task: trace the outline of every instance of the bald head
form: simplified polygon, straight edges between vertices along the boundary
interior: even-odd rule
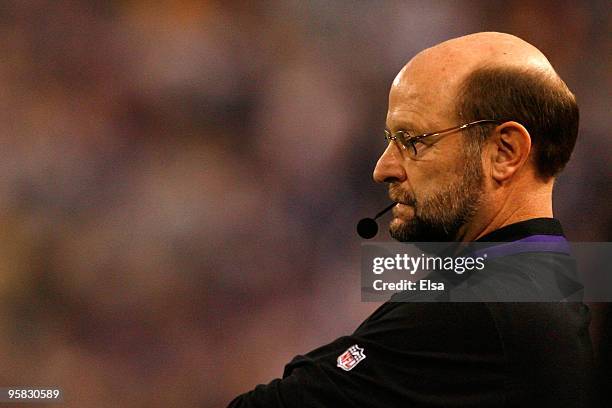
[[[481,32],[449,40],[423,51],[413,58],[409,64],[435,64],[442,70],[446,67],[453,66],[458,76],[464,75],[482,65],[531,68],[554,74],[554,70],[547,59],[536,47],[517,37],[509,34],[493,32]]]
[[[513,35],[494,32],[481,32],[449,40],[421,52],[408,62],[395,78],[391,87],[387,122],[410,115],[415,120],[407,124],[414,126],[417,131],[428,131],[480,119],[515,120],[527,128],[535,145],[539,145],[541,174],[547,177],[556,174],[568,160],[576,138],[578,119],[578,112],[574,97],[542,52],[527,42]]]
[[[402,96],[416,96],[417,92],[419,96],[440,98],[446,103],[439,108],[452,109],[452,103],[460,85],[469,74],[482,67],[497,67],[529,69],[551,77],[557,77],[556,73],[547,59],[538,49],[518,37],[508,34],[493,32],[481,32],[449,40],[422,51],[407,63],[394,80],[391,91]]]

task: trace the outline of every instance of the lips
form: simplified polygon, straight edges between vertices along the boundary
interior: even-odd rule
[[[394,201],[398,204],[395,206],[402,206],[411,207],[415,207],[415,202],[411,200],[391,200]]]
[[[389,198],[400,206],[415,207],[416,201],[412,195],[404,190],[397,184],[391,184],[389,187]]]
[[[414,208],[412,205],[399,202],[398,202],[396,206],[393,208],[393,216],[396,218],[408,218],[413,216],[414,214]]]

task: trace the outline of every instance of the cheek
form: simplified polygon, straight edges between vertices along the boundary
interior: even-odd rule
[[[432,196],[440,191],[445,189],[449,186],[457,183],[462,179],[464,171],[464,164],[459,160],[450,161],[449,160],[435,162],[431,161],[426,163],[422,162],[419,167],[413,169],[412,176],[409,176],[417,200]]]

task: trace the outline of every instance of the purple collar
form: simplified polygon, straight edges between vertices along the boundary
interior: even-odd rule
[[[510,242],[495,244],[489,247],[472,252],[475,257],[486,255],[489,259],[511,255],[519,253],[536,252],[553,252],[571,255],[569,243],[565,237],[561,235],[532,235],[525,238]]]

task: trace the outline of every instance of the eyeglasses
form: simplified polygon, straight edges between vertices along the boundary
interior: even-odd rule
[[[417,143],[428,137],[451,133],[464,130],[470,127],[478,125],[495,124],[502,123],[497,120],[478,120],[458,126],[442,130],[414,136],[406,131],[399,131],[392,134],[392,133],[385,129],[385,140],[389,141],[397,141],[402,148],[413,158],[417,156]]]

